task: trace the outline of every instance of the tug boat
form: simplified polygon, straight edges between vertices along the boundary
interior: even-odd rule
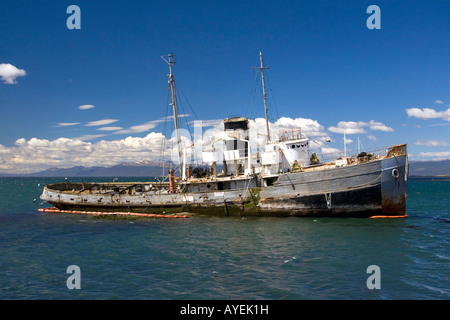
[[[405,217],[408,170],[407,145],[403,144],[378,149],[324,161],[316,154],[310,152],[310,141],[299,128],[271,134],[268,122],[263,60],[260,52],[260,66],[266,119],[266,143],[256,152],[252,152],[249,130],[249,120],[245,117],[231,117],[223,121],[223,135],[212,144],[218,146],[211,151],[202,151],[202,159],[205,165],[193,168],[187,164],[186,148],[181,146],[173,70],[174,58],[171,53],[165,61],[170,65],[168,77],[171,94],[179,164],[178,169],[172,167],[165,178],[159,181],[129,183],[119,182],[85,183],[62,182],[45,186],[41,198],[59,210],[83,212],[132,212],[138,214],[172,215],[184,213],[231,216],[291,216],[368,217],[374,216],[393,217]]]

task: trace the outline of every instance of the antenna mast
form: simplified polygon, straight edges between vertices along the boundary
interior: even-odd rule
[[[269,67],[264,67],[263,62],[262,54],[260,51],[260,67],[251,69],[260,69],[261,71],[262,79],[263,95],[265,111],[265,115],[267,134],[267,143],[271,142],[270,141],[270,133],[269,128],[268,113],[266,95],[265,82],[264,73],[264,69],[269,69]]]
[[[174,124],[176,133],[177,143],[177,148],[179,161],[180,171],[181,171],[182,158],[181,154],[180,145],[180,141],[179,124],[177,106],[176,102],[175,87],[175,83],[174,76],[172,72],[172,68],[175,63],[174,59],[174,55],[172,53],[168,55],[168,60],[166,60],[162,55],[161,58],[169,64],[169,69],[170,73],[168,75],[168,80],[171,92],[172,100],[173,111],[174,119]]]

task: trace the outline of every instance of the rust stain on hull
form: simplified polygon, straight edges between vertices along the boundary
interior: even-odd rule
[[[394,199],[389,197],[386,193],[383,197],[382,205],[383,211],[382,209],[383,215],[400,216],[405,215],[406,209],[406,196],[401,194],[394,198]]]

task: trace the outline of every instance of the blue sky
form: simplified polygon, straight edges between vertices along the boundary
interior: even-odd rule
[[[180,95],[180,113],[187,115],[182,122],[218,120],[237,115],[259,118],[264,117],[259,75],[250,68],[259,66],[259,51],[263,53],[265,63],[270,69],[266,72],[269,97],[269,118],[274,127],[288,123],[309,124],[311,136],[319,141],[317,152],[343,150],[343,128],[346,128],[347,149],[355,149],[358,137],[365,149],[407,143],[411,160],[450,159],[450,1],[252,1],[248,0],[98,1],[28,1],[6,0],[0,4],[0,172],[19,173],[37,171],[52,167],[111,165],[125,161],[157,160],[158,144],[172,134],[162,121],[167,115],[168,86],[167,81],[168,65],[159,57],[173,52],[176,56],[175,75]],[[65,24],[70,15],[65,12],[72,3],[81,8],[81,29],[69,30]],[[381,11],[381,29],[367,29],[366,21],[372,15],[365,12],[370,5],[377,5]]]

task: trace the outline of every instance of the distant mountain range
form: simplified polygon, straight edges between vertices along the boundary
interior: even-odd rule
[[[410,162],[409,175],[412,177],[417,176],[415,177],[434,176],[450,176],[450,160],[443,160],[439,161],[424,161]]]
[[[137,162],[128,162],[109,167],[91,167],[77,166],[70,168],[51,168],[44,171],[28,174],[0,174],[0,176],[17,176],[40,177],[158,177],[162,175],[162,171],[161,162],[142,160]],[[410,177],[421,177],[450,176],[450,160],[444,160],[440,161],[424,161],[410,162],[409,171]],[[167,174],[167,169],[165,169],[165,173]]]

